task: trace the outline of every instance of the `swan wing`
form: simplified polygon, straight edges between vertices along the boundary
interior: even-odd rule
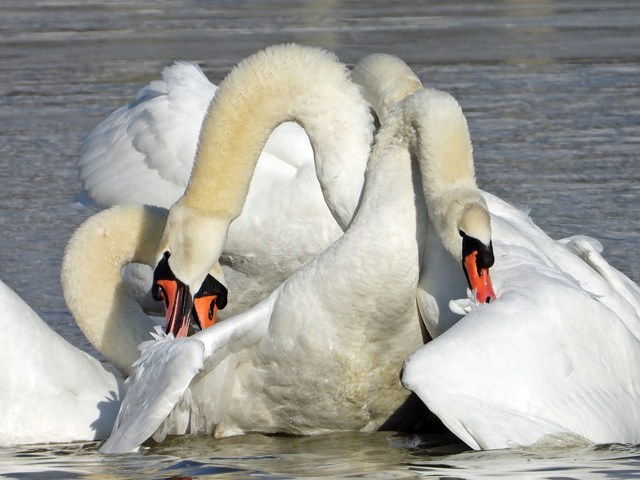
[[[190,175],[197,144],[199,130],[208,106],[216,91],[216,86],[210,83],[197,65],[179,62],[163,70],[162,80],[153,81],[139,91],[134,101],[118,109],[110,115],[91,132],[84,141],[77,166],[84,191],[90,199],[102,206],[127,203],[156,205],[168,208],[183,192]]]
[[[100,362],[70,344],[47,325],[19,296],[0,280],[0,325],[2,329],[0,340],[0,357],[3,367],[0,371],[0,410],[0,445],[101,439],[107,437],[117,413],[123,391],[122,381],[106,370]]]
[[[498,297],[497,301],[479,307],[467,302],[468,314],[447,331],[409,357],[406,363],[403,380],[455,434],[473,448],[503,448],[534,443],[547,435],[565,434],[582,437],[596,443],[640,441],[640,404],[637,400],[640,389],[640,343],[638,333],[640,314],[636,300],[637,285],[605,262],[599,254],[597,244],[583,236],[560,242],[553,241],[534,225],[525,214],[494,198],[490,202],[496,259],[492,274]]]
[[[266,332],[276,296],[276,292],[248,311],[219,323],[190,337],[175,339],[157,330],[155,340],[141,344],[141,355],[128,382],[127,391],[111,436],[100,449],[102,453],[123,453],[133,451],[151,436],[161,439],[168,433],[211,432],[226,410],[237,364],[247,357],[249,348],[258,343]]]
[[[101,206],[121,204],[150,204],[168,208],[182,195],[188,181],[195,156],[200,128],[210,103],[218,88],[210,83],[198,65],[184,62],[177,62],[163,70],[161,80],[153,81],[138,91],[134,101],[116,110],[97,126],[84,140],[77,165],[84,196]],[[308,138],[300,126],[292,122],[287,122],[276,129],[269,139],[264,150],[272,156],[263,162],[287,165],[295,170],[307,166],[313,167],[313,153]]]
[[[121,453],[133,451],[155,432],[182,396],[193,378],[203,367],[203,344],[197,340],[187,338],[175,340],[167,336],[158,328],[155,341],[144,342],[141,346],[141,357],[134,365],[135,369],[127,381],[127,391],[114,425],[112,434],[99,450],[104,453]]]

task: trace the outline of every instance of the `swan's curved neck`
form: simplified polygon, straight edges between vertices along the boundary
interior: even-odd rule
[[[253,173],[261,151],[274,128],[285,121],[293,120],[301,124],[307,132],[314,150],[316,172],[328,207],[343,230],[350,223],[360,198],[365,170],[372,140],[373,123],[368,104],[363,99],[358,86],[351,82],[346,67],[338,62],[334,56],[322,50],[290,45],[280,45],[263,50],[241,62],[223,81],[204,121],[193,170],[185,194],[171,209],[159,253],[170,252],[169,265],[176,277],[189,286],[192,292],[197,291],[206,274],[222,254],[230,224],[242,211]]]
[[[406,124],[412,127],[409,133],[411,148],[419,160],[422,177],[423,188],[430,218],[445,247],[456,259],[461,260],[461,242],[459,230],[464,223],[474,222],[478,225],[469,225],[478,236],[478,240],[489,243],[491,239],[489,223],[488,210],[476,183],[471,141],[466,119],[458,103],[447,93],[431,89],[426,89],[409,98],[407,108],[403,109]]]
[[[111,208],[91,217],[78,228],[68,243],[63,261],[61,277],[65,300],[78,325],[92,345],[126,375],[130,372],[131,364],[139,357],[138,343],[152,338],[149,334],[154,324],[134,300],[122,281],[121,270],[124,265],[133,262],[155,265],[157,248],[166,220],[167,211],[150,207],[127,206]]]
[[[347,69],[337,62],[334,56],[323,51],[290,45],[268,48],[241,62],[223,81],[204,122],[194,168],[185,194],[179,203],[205,214],[235,218],[241,213],[256,163],[269,135],[281,122],[293,120],[301,124],[309,136],[314,151],[317,174],[328,205],[337,221],[343,229],[349,224],[358,203],[372,137],[372,121],[369,110],[358,89],[350,80]]]

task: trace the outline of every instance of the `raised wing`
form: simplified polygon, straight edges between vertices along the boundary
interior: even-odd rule
[[[112,113],[87,136],[81,149],[81,155],[77,165],[82,186],[87,196],[101,206],[130,203],[158,205],[167,208],[182,194],[189,178],[195,155],[200,127],[217,87],[210,83],[197,65],[178,62],[162,71],[162,80],[154,81],[139,91],[135,100]]]

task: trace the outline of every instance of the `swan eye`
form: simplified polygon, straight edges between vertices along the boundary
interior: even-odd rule
[[[165,291],[164,290],[159,284],[155,283],[152,287],[151,294],[152,292],[152,297],[157,301],[164,301],[166,297]]]
[[[162,283],[171,282],[175,282],[176,278],[169,265],[168,260],[171,252],[165,251],[162,258],[159,262],[154,271],[152,289],[152,297],[157,301],[164,301],[168,309],[169,296],[167,293],[167,287]],[[173,289],[169,288],[170,292]]]

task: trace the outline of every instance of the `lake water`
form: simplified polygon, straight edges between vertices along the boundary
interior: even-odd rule
[[[603,242],[607,259],[637,282],[640,276],[640,3],[633,0],[575,0],[427,2],[405,1],[384,2],[358,1],[263,2],[184,0],[158,1],[2,0],[0,22],[0,278],[21,295],[51,325],[74,344],[96,355],[76,326],[63,301],[59,278],[62,251],[75,228],[95,210],[73,204],[79,188],[74,165],[82,138],[111,111],[130,100],[139,87],[158,77],[162,68],[177,59],[199,62],[211,80],[217,83],[236,62],[268,44],[293,41],[334,50],[344,62],[352,64],[371,52],[395,53],[410,64],[425,84],[449,91],[458,98],[469,119],[480,186],[517,205],[530,208],[533,220],[555,238],[580,233],[594,236]],[[0,449],[0,475],[10,478],[287,478],[299,476],[323,476],[397,478],[640,478],[640,447],[623,445],[556,447],[549,445],[506,451],[472,452],[449,436],[410,436],[379,432],[372,434],[348,433],[306,438],[253,435],[222,440],[182,438],[129,455],[110,457],[99,455],[95,444],[32,446]]]

